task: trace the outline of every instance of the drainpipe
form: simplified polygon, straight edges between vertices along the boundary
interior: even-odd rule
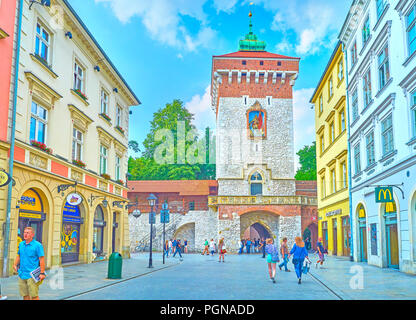
[[[346,94],[347,116],[348,121],[347,132],[347,136],[348,142],[347,146],[348,162],[348,180],[349,204],[350,226],[350,233],[351,237],[350,250],[350,261],[354,261],[353,231],[352,209],[352,193],[351,188],[352,184],[351,159],[350,131],[350,119],[349,104],[349,100],[348,83],[349,85],[348,76],[348,70],[347,72],[348,64],[348,55],[346,51],[344,42],[342,42],[342,49],[345,59],[346,86]]]
[[[19,0],[18,18],[17,39],[15,51],[14,80],[13,106],[12,115],[11,142],[10,148],[9,167],[9,173],[13,178],[14,149],[15,147],[15,139],[16,117],[17,94],[18,88],[18,77],[20,58],[21,29],[22,22],[23,0]],[[8,192],[5,227],[4,246],[3,271],[3,277],[8,277],[8,260],[10,239],[10,222],[11,210],[12,190],[13,184],[9,182],[8,188]]]

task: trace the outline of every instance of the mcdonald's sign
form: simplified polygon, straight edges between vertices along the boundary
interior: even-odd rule
[[[375,188],[375,197],[376,203],[387,203],[392,202],[394,201],[393,194],[393,188],[391,187],[379,187]]]

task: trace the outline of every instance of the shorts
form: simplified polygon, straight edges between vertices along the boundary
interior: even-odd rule
[[[20,277],[18,278],[19,292],[22,297],[29,296],[32,298],[40,296],[39,295],[39,288],[40,282],[36,283],[34,281],[32,278],[26,279],[21,279]]]

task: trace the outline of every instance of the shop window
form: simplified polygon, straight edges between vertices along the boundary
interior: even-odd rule
[[[106,224],[105,220],[104,219],[104,213],[101,207],[102,206],[97,206],[94,216],[93,242],[93,253],[94,253],[98,256],[103,254],[104,246],[103,247],[104,241],[104,228]]]

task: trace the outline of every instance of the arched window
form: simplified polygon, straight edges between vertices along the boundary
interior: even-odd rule
[[[250,178],[250,183],[251,181],[250,188],[251,195],[257,195],[262,194],[262,180],[263,180],[261,175],[259,172],[255,172],[257,173],[252,174]]]

